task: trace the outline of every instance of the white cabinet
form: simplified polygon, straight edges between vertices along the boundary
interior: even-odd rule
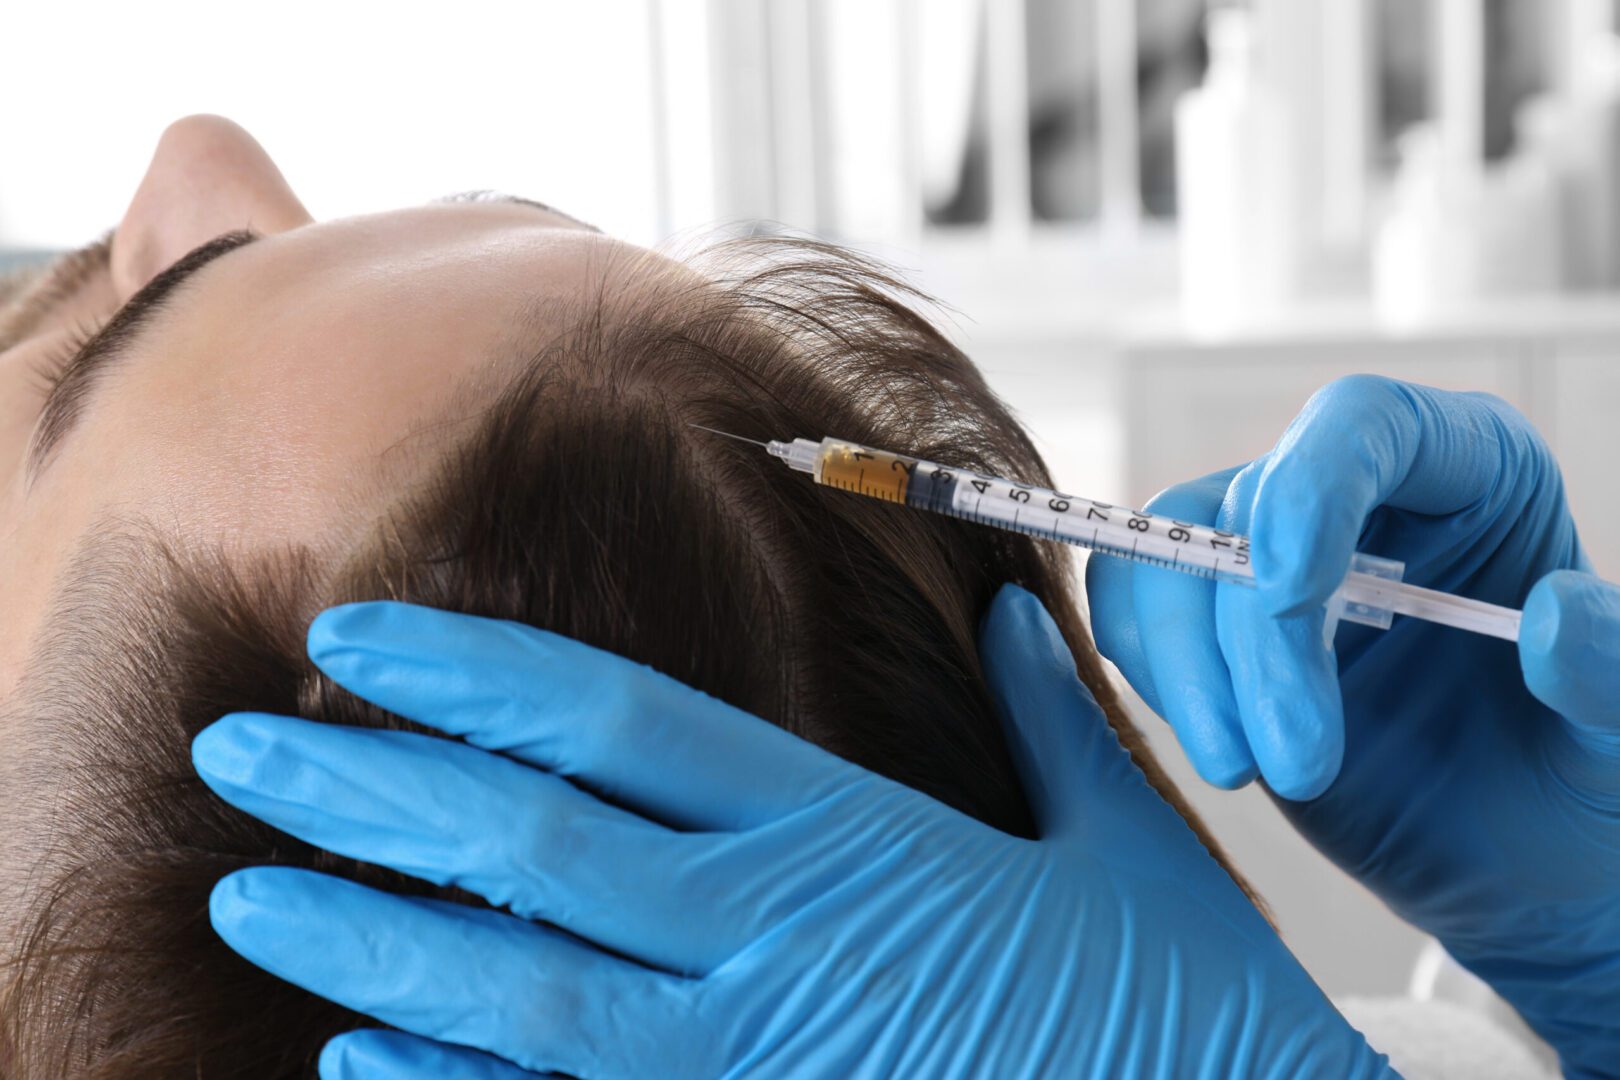
[[[1482,348],[1403,346],[1374,351],[1343,345],[1309,350],[1305,355],[1284,347],[1211,351],[1154,350],[1129,357],[1126,364],[1127,495],[1138,503],[1169,484],[1219,468],[1244,462],[1268,451],[1314,391],[1337,378],[1354,373],[1382,374],[1438,387],[1490,391],[1525,409],[1519,354],[1509,347]]]
[[[1169,484],[1246,461],[1269,449],[1313,391],[1343,374],[1373,373],[1444,388],[1493,392],[1523,411],[1551,443],[1564,469],[1570,499],[1583,540],[1599,572],[1620,577],[1620,319],[1611,327],[1589,309],[1576,307],[1569,331],[1553,316],[1532,319],[1524,312],[1499,313],[1495,331],[1443,332],[1393,339],[1371,329],[1364,333],[1277,335],[1219,344],[1194,344],[1167,337],[1123,340],[1118,350],[1124,496],[1138,504]]]

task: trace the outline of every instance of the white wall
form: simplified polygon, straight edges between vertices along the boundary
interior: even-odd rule
[[[542,200],[626,238],[651,242],[660,231],[648,14],[646,0],[510,3],[464,0],[452,5],[291,1],[268,5],[175,0],[151,4],[7,3],[0,17],[0,248],[75,246],[117,222],[166,123],[192,112],[220,112],[258,136],[317,219],[417,203],[453,191],[490,187]]]

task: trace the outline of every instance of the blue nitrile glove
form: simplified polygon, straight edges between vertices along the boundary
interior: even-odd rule
[[[1620,591],[1588,574],[1551,452],[1521,415],[1496,399],[1359,376],[1331,384],[1314,397],[1271,452],[1248,466],[1172,488],[1149,505],[1160,514],[1251,534],[1257,590],[1096,558],[1087,573],[1098,645],[1173,728],[1202,776],[1235,787],[1259,774],[1284,798],[1283,811],[1312,842],[1504,995],[1560,1053],[1571,1076],[1620,1076]],[[1405,561],[1407,581],[1525,610],[1520,645],[1398,616],[1388,632],[1344,624],[1333,653],[1321,645],[1322,603],[1345,573],[1353,548]]]
[[[526,1068],[583,1076],[896,1076],[1366,1077],[1394,1075],[1326,1000],[1264,920],[1130,760],[1081,681],[1059,632],[1034,596],[1009,586],[988,614],[982,654],[1042,839],[1016,839],[632,662],[530,627],[382,601],[325,611],[310,629],[310,655],[339,683],[390,710],[466,740],[343,728],[260,714],[232,714],[200,734],[193,748],[199,773],[228,801],[318,846],[476,893],[513,914],[390,895],[300,869],[253,868],[222,879],[211,901],[214,926],[237,951],[274,974],[413,1034],[365,1032],[338,1037],[323,1056],[323,1077],[440,1077],[466,1046]],[[468,1076],[508,1076],[482,1056],[466,1065]]]

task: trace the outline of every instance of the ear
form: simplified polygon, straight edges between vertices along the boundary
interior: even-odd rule
[[[113,238],[111,265],[113,285],[123,302],[147,282],[192,249],[224,232],[247,228],[266,234],[284,231],[310,223],[312,219],[262,147],[241,127],[221,117],[197,114],[174,122],[163,132],[151,162]]]

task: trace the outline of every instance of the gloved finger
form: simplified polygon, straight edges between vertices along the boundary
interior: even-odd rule
[[[1323,612],[1319,607],[1294,616],[1274,617],[1254,589],[1238,586],[1219,588],[1216,603],[1217,637],[1241,720],[1244,740],[1268,785],[1281,797],[1293,800],[1315,798],[1335,779],[1342,765],[1344,748],[1344,717],[1335,654],[1322,647]],[[1234,477],[1221,513],[1223,528],[1240,533],[1249,528],[1256,483],[1263,484],[1265,464],[1257,462]]]
[[[1100,654],[1114,664],[1147,706],[1162,718],[1164,711],[1148,661],[1134,605],[1134,564],[1127,560],[1094,554],[1086,558],[1085,585],[1093,640]]]
[[[320,1080],[532,1080],[545,1074],[530,1072],[488,1054],[423,1038],[402,1032],[378,1029],[363,1029],[339,1035],[328,1041],[319,1059]]]
[[[1344,754],[1344,718],[1334,653],[1323,648],[1321,612],[1278,618],[1267,613],[1254,590],[1233,586],[1221,590],[1217,600],[1217,628],[1240,714],[1244,739],[1268,785],[1282,798],[1304,800],[1320,795],[1339,774]]]
[[[1076,672],[1073,656],[1059,629],[1037,597],[1016,585],[1004,585],[994,599],[981,632],[980,652],[991,693],[997,704],[1010,750],[1043,840],[1071,836],[1086,823],[1087,808],[1108,805],[1148,787],[1140,771],[1124,751],[1100,707]]]
[[[1100,652],[1114,663],[1149,707],[1171,724],[1195,769],[1212,785],[1235,788],[1253,779],[1257,768],[1241,735],[1241,723],[1215,633],[1214,584],[1188,576],[1132,563],[1127,560],[1094,555],[1087,560],[1086,583],[1093,635]],[[1152,513],[1203,525],[1216,525],[1226,490],[1238,466],[1166,489],[1143,508]],[[1162,683],[1173,690],[1161,696],[1157,687]]]
[[[1251,535],[1257,583],[1268,612],[1294,615],[1322,605],[1343,579],[1367,518],[1380,504],[1432,515],[1450,514],[1489,497],[1502,476],[1516,473],[1514,462],[1533,450],[1517,426],[1502,423],[1505,406],[1487,395],[1449,393],[1366,374],[1337,380],[1314,394],[1272,451],[1254,498]]]
[[[308,637],[309,656],[333,679],[351,691],[399,715],[573,779],[619,803],[679,829],[735,830],[754,826],[820,800],[863,775],[859,769],[785,731],[641,665],[561,636],[524,625],[389,601],[341,605],[324,611],[312,622]]]
[[[705,973],[733,954],[806,897],[789,887],[791,866],[778,872],[751,837],[672,831],[602,802],[552,774],[449,739],[420,734],[357,729],[264,714],[240,713],[226,716],[196,736],[192,756],[199,775],[227,802],[312,845],[441,885],[458,886],[526,919],[543,920],[644,963],[682,973]],[[774,880],[770,903],[762,899],[753,883],[761,874]],[[829,856],[835,868],[849,862],[835,851]]]
[[[679,977],[653,972],[550,929],[496,911],[441,901],[392,895],[309,871],[283,867],[260,867],[233,873],[216,884],[209,907],[214,928],[233,949],[265,971],[343,1006],[423,1037],[484,1051],[529,1070],[583,1076],[652,1075],[671,1052],[688,1041],[691,984]]]
[[[1587,573],[1562,569],[1546,575],[1532,588],[1523,610],[1519,642],[1521,665],[1528,688],[1563,718],[1569,739],[1557,756],[1562,773],[1578,790],[1611,802],[1620,792],[1620,588]]]
[[[1215,583],[1159,567],[1135,567],[1134,608],[1145,655],[1156,685],[1175,688],[1162,696],[1160,714],[1170,723],[1191,763],[1205,780],[1219,787],[1236,788],[1254,779],[1258,767],[1244,736],[1240,713],[1216,632],[1216,595],[1220,589]],[[1200,525],[1218,525],[1221,507],[1237,469],[1232,468],[1168,489],[1152,500],[1145,509],[1157,515]]]

